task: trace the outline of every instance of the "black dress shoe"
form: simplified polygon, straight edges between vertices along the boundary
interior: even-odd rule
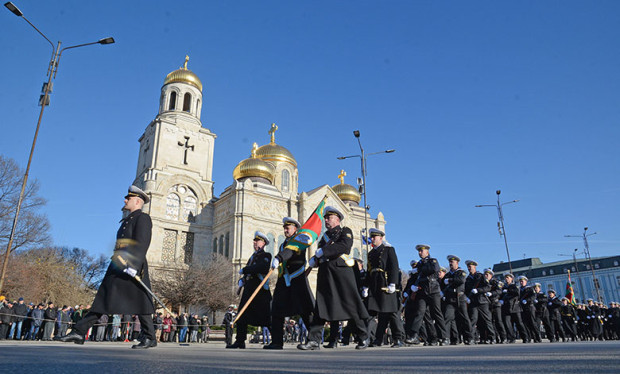
[[[68,334],[63,336],[59,336],[54,338],[55,341],[68,342],[74,342],[75,344],[79,344],[83,345],[85,340],[84,336],[81,335],[74,331],[72,331],[72,332]]]
[[[138,344],[132,346],[132,349],[146,349],[150,348],[155,347],[157,346],[157,342],[155,339],[151,340],[152,339],[145,338]]]
[[[305,344],[301,344],[297,345],[297,348],[301,350],[319,350],[320,348],[320,346],[318,342],[313,341],[309,341]]]
[[[403,342],[400,340],[396,340],[391,346],[391,348],[399,348],[404,346]]]
[[[333,348],[336,348],[338,344],[336,341],[332,341],[322,347],[326,348],[331,349]]]
[[[241,341],[237,341],[232,344],[226,346],[226,348],[231,349],[246,349],[245,342]]]
[[[263,349],[274,350],[282,350],[284,346],[275,344],[273,342],[271,343],[263,346]]]
[[[373,341],[369,343],[371,344],[368,344],[368,347],[380,347],[382,344],[376,340]]]
[[[369,346],[367,342],[365,341],[361,341],[363,342],[358,343],[355,348],[357,350],[361,350],[365,349]]]

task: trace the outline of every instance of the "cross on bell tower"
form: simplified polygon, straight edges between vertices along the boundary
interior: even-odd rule
[[[275,144],[275,133],[277,129],[278,131],[278,126],[274,123],[272,123],[270,130],[267,132],[270,134],[271,138],[271,144]]]
[[[188,145],[190,137],[188,136],[184,136],[185,140],[185,143],[184,143],[180,141],[179,140],[178,145],[184,147],[184,159],[183,163],[186,165],[188,164],[187,160],[188,150],[194,151],[194,145]]]

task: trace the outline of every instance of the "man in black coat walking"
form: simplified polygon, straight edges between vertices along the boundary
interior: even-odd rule
[[[304,323],[309,324],[315,301],[309,286],[305,272],[306,256],[306,249],[301,250],[295,247],[287,248],[290,239],[294,237],[301,225],[298,221],[290,217],[284,217],[283,222],[283,228],[286,239],[281,245],[278,254],[273,258],[271,267],[280,271],[274,292],[272,307],[271,343],[262,348],[267,349],[282,349],[284,340],[283,333],[284,318],[300,315]]]
[[[77,323],[69,334],[56,339],[60,341],[83,344],[86,333],[97,321],[104,314],[137,314],[140,321],[143,339],[139,344],[131,346],[135,349],[144,349],[157,346],[152,316],[154,312],[153,300],[146,290],[133,277],[139,275],[146,286],[151,288],[146,257],[151,240],[152,224],[150,216],[141,210],[144,204],[149,202],[149,198],[145,192],[135,186],[131,186],[125,198],[125,204],[123,210],[130,213],[121,220],[121,226],[117,233],[117,239],[114,255],[100,286],[90,311]]]
[[[241,268],[239,272],[243,277],[239,280],[239,287],[243,287],[243,291],[240,302],[239,308],[242,309],[248,301],[250,297],[262,281],[269,271],[272,259],[272,255],[263,249],[270,242],[264,233],[257,231],[253,240],[254,253],[249,259],[245,267]],[[228,349],[245,348],[245,341],[247,338],[247,328],[249,324],[256,326],[271,326],[271,320],[270,315],[271,293],[269,287],[269,282],[267,281],[260,290],[236,323],[237,327],[236,339],[234,343],[226,346]]]
[[[297,348],[303,350],[316,350],[320,349],[321,331],[325,321],[340,321],[347,320],[355,325],[354,333],[358,338],[356,349],[367,349],[367,330],[365,322],[369,317],[358,290],[353,268],[355,260],[348,258],[353,242],[353,235],[350,228],[340,226],[341,221],[344,217],[340,211],[333,207],[327,206],[324,210],[325,226],[327,230],[319,242],[319,248],[309,262],[310,267],[318,266],[316,294],[316,301],[313,319],[310,324],[310,329],[307,344],[298,344]]]
[[[398,259],[394,248],[384,243],[384,232],[373,227],[369,231],[373,248],[368,255],[368,275],[365,280],[364,297],[367,293],[367,302],[369,314],[378,316],[378,321],[375,338],[370,346],[381,346],[388,323],[389,323],[393,338],[392,347],[403,347],[404,333],[403,325],[400,315],[401,304],[399,299],[400,281],[400,270],[398,264]]]

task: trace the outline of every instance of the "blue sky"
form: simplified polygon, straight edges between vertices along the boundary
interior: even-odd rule
[[[190,55],[189,68],[203,80],[203,126],[217,134],[213,179],[217,196],[231,183],[233,167],[249,154],[252,142],[267,143],[269,124],[278,123],[277,142],[291,150],[298,162],[300,191],[338,182],[339,169],[346,169],[351,185],[360,174],[358,159],[339,161],[335,157],[360,153],[352,131],[359,129],[366,152],[395,148],[397,152],[368,158],[368,199],[373,217],[381,210],[387,219],[387,239],[396,247],[402,267],[406,269],[418,242],[431,244],[431,253],[443,262],[447,253],[477,260],[484,267],[506,260],[504,245],[496,229],[497,214],[494,208],[473,208],[477,204],[495,204],[497,188],[502,190],[502,201],[521,200],[504,208],[511,258],[539,257],[545,262],[568,259],[560,256],[583,246],[579,238],[563,238],[567,234],[581,234],[585,225],[598,234],[589,238],[592,256],[618,255],[620,246],[620,162],[617,143],[620,138],[620,43],[620,2],[614,1],[474,1],[333,1],[289,2],[283,1],[133,2],[14,1],[27,17],[53,41],[61,40],[64,47],[114,36],[117,44],[68,50],[62,57],[50,105],[45,112],[30,175],[41,183],[55,244],[84,248],[95,253],[111,252],[125,190],[135,176],[140,134],[157,113],[160,89],[166,74],[182,65],[185,54]],[[38,114],[37,100],[52,48],[31,27],[3,7],[0,16],[2,138],[0,152],[25,166]]]

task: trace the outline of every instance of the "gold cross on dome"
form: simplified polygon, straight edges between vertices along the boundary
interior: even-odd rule
[[[343,170],[341,170],[339,175],[338,176],[339,180],[340,178],[341,184],[344,184],[344,177],[347,175],[345,171]]]
[[[275,144],[275,133],[277,129],[278,131],[278,126],[274,123],[272,123],[269,131],[267,132],[270,134],[271,138],[271,144]]]
[[[256,154],[258,149],[258,146],[256,142],[254,142],[253,145],[251,153],[251,157],[254,158],[256,158]]]
[[[189,60],[189,56],[187,54],[185,57],[184,66],[183,64],[183,69],[187,70],[187,65]]]

